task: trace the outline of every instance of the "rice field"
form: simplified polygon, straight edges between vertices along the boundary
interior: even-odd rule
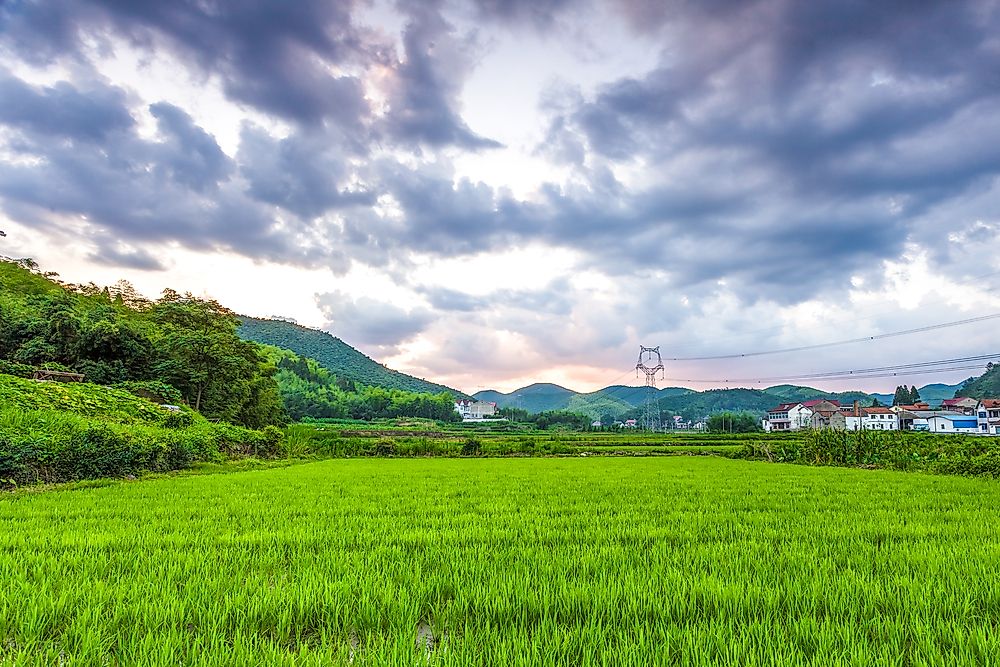
[[[988,480],[748,462],[708,457],[331,460],[277,469],[125,482],[102,487],[0,495],[0,664],[25,665],[872,665],[987,665],[1000,657],[1000,532],[1000,484]]]

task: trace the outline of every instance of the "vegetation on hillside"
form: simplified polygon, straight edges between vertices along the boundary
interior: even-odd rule
[[[668,387],[657,390],[656,399],[664,416],[679,415],[692,422],[718,412],[746,412],[761,415],[769,408],[781,403],[822,398],[838,400],[847,405],[857,400],[868,406],[873,398],[864,392],[824,392],[814,388],[789,385],[778,385],[764,389],[718,389],[699,391],[677,387]],[[496,402],[499,407],[515,407],[534,413],[552,410],[571,410],[608,423],[622,419],[639,417],[650,390],[644,386],[613,385],[591,393],[578,393],[557,385],[538,383],[505,394],[491,390],[476,392],[475,397],[481,400]]]
[[[215,301],[167,290],[155,302],[141,297],[126,282],[107,289],[92,285],[63,285],[40,273],[30,261],[15,262],[1,261],[0,266],[0,360],[6,364],[0,370],[24,375],[26,369],[41,366],[83,373],[89,382],[106,385],[140,381],[165,383],[178,390],[189,405],[206,416],[254,428],[283,422],[285,417],[274,377],[275,368],[266,361],[259,347],[243,340],[235,333],[238,321],[234,313]]]
[[[457,421],[461,418],[454,408],[454,400],[450,393],[418,393],[379,387],[368,387],[347,379],[337,377],[313,359],[303,358],[291,351],[266,345],[267,356],[277,369],[275,376],[285,409],[293,420],[312,419],[366,419],[408,417],[421,417],[447,421]]]
[[[989,363],[986,372],[981,376],[967,380],[955,394],[955,397],[966,397],[978,399],[987,398],[995,398],[1000,397],[1000,364]]]
[[[356,382],[366,386],[420,393],[439,394],[446,391],[456,398],[465,398],[463,393],[445,386],[410,376],[388,368],[370,358],[338,338],[326,332],[308,328],[286,321],[242,317],[238,332],[246,340],[290,350],[300,356],[314,360],[338,378]]]
[[[271,425],[260,432],[223,423],[210,423],[201,415],[187,408],[167,409],[126,391],[101,387],[86,383],[44,383],[0,374],[0,490],[40,482],[46,483],[178,469],[199,461],[219,461],[225,458],[250,455],[269,456],[278,453],[282,439],[282,432]]]

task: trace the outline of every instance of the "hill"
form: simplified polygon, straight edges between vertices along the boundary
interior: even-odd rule
[[[864,392],[859,391],[837,392],[823,392],[814,388],[794,385],[776,385],[762,390],[768,395],[781,398],[783,402],[806,401],[818,398],[824,398],[837,400],[843,404],[852,404],[855,400],[865,403],[871,404],[873,396]]]
[[[662,410],[695,421],[717,411],[746,411],[761,414],[779,403],[823,398],[834,399],[846,404],[857,400],[869,404],[873,397],[863,392],[825,392],[814,388],[791,385],[779,385],[765,389],[730,389],[699,391],[681,387],[668,387],[657,390],[656,396]],[[495,402],[501,407],[518,407],[534,413],[550,410],[569,410],[586,414],[592,418],[604,421],[636,416],[645,402],[648,390],[645,386],[614,385],[589,393],[579,393],[553,384],[535,384],[505,394],[494,390],[479,391],[474,395],[477,399]]]
[[[963,383],[955,394],[956,397],[959,396],[979,399],[984,398],[993,398],[1000,397],[1000,364],[989,364],[986,371],[983,375],[976,378],[971,378]]]
[[[454,389],[405,374],[386,367],[329,333],[281,320],[260,319],[241,316],[241,324],[236,332],[246,340],[290,350],[300,356],[312,359],[339,378],[351,380],[367,386],[402,390],[411,392],[436,394],[447,391],[457,398],[467,397],[463,393]]]
[[[933,406],[939,405],[943,400],[955,397],[957,392],[961,389],[962,384],[951,385],[939,383],[935,383],[922,386],[918,388],[918,392],[922,401],[926,401]],[[879,399],[884,405],[891,405],[894,398],[894,394],[873,393],[872,396]]]

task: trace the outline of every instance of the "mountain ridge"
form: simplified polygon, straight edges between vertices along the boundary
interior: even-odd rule
[[[434,394],[444,392],[451,393],[454,398],[468,398],[467,394],[452,388],[409,375],[387,367],[329,332],[311,328],[283,319],[257,318],[240,315],[241,324],[237,333],[244,339],[289,350],[302,357],[313,359],[334,375],[369,386]]]
[[[803,386],[784,384],[761,389],[738,388],[734,389],[712,389],[700,391],[682,387],[665,387],[656,390],[656,400],[662,410],[694,421],[714,412],[729,410],[740,410],[762,413],[780,403],[825,398],[838,400],[847,405],[855,400],[869,405],[876,398],[884,404],[891,404],[892,396],[857,391],[831,392]],[[644,386],[613,385],[590,392],[579,392],[549,383],[535,383],[506,393],[491,389],[475,392],[473,398],[495,402],[500,408],[511,407],[537,412],[552,410],[570,410],[586,414],[595,419],[616,419],[636,416],[644,405],[649,389]],[[957,385],[926,385],[931,394],[950,391],[953,396]]]

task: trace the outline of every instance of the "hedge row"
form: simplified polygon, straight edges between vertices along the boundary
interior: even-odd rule
[[[256,431],[225,424],[213,424],[202,421],[187,426],[178,418],[174,427],[143,424],[119,424],[51,410],[24,411],[9,409],[0,411],[0,489],[38,483],[52,483],[102,477],[118,477],[149,471],[165,471],[183,468],[200,461],[219,461],[247,456],[273,456],[281,453],[282,432],[274,427]]]
[[[1000,477],[1000,438],[986,436],[948,435],[909,432],[845,431],[827,429],[808,432],[803,438],[778,441],[759,441],[747,443],[736,456],[740,458],[819,465],[861,466],[904,470],[921,470],[937,473],[995,477]]]

